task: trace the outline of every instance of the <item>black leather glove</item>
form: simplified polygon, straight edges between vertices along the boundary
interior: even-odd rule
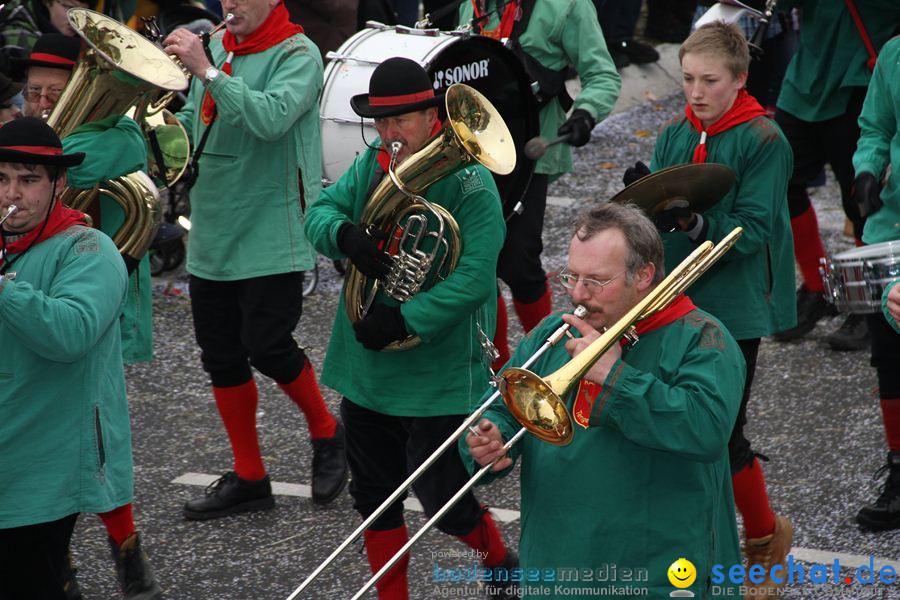
[[[695,216],[693,212],[687,207],[674,207],[662,211],[656,214],[653,220],[658,230],[664,233],[679,230],[686,231],[691,229]],[[687,226],[683,228],[678,221],[688,218],[689,222]]]
[[[880,210],[883,204],[880,198],[880,184],[877,178],[869,172],[863,172],[856,177],[852,190],[852,198],[859,208],[861,217],[866,217]]]
[[[382,349],[391,342],[403,339],[409,335],[399,306],[390,307],[385,305],[375,304],[366,316],[360,321],[353,325],[357,340],[367,349],[377,351]]]
[[[585,109],[575,109],[567,120],[558,130],[557,136],[569,136],[568,143],[573,146],[579,147],[585,145],[590,139],[591,132],[596,123],[593,117]]]
[[[633,167],[626,168],[623,177],[623,183],[628,186],[648,175],[650,175],[651,171],[647,165],[641,161],[637,161]]]
[[[371,236],[356,224],[344,223],[338,230],[336,239],[338,247],[365,276],[381,279],[385,278],[388,274],[393,261],[390,255],[378,248],[375,239],[386,241],[388,236],[385,232],[377,231]]]

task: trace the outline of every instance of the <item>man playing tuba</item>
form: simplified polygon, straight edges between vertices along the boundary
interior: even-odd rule
[[[479,324],[487,335],[492,335],[496,316],[494,274],[505,231],[498,192],[490,173],[481,166],[467,167],[431,184],[424,193],[427,200],[448,210],[458,225],[462,248],[456,267],[446,278],[401,304],[380,292],[366,315],[353,326],[345,311],[338,310],[323,369],[322,382],[342,394],[341,413],[346,430],[347,456],[352,476],[350,491],[359,514],[367,518],[462,422],[471,402],[480,396],[488,383],[488,360],[481,353]],[[399,143],[396,161],[405,162],[441,130],[436,97],[429,77],[420,65],[406,58],[388,58],[372,74],[368,93],[352,97],[351,106],[359,116],[373,118],[381,141],[359,156],[348,171],[311,206],[305,230],[319,252],[334,259],[347,257],[355,268],[372,279],[385,280],[395,259],[380,247],[384,231],[374,237],[359,223],[368,199],[390,166],[389,148]],[[484,554],[486,567],[516,565],[515,554],[507,548],[491,516],[470,491],[436,526]],[[469,479],[457,452],[447,452],[412,487],[430,517]],[[408,541],[401,497],[363,533],[370,566],[375,573]],[[406,556],[376,584],[380,600],[401,600],[408,597],[406,575],[408,560]],[[422,343],[402,352],[380,352],[386,345],[416,335]]]

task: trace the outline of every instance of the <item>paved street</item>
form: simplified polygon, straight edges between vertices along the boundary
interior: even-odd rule
[[[261,399],[258,419],[264,459],[279,493],[276,510],[206,522],[187,522],[181,515],[181,505],[231,465],[230,451],[199,361],[186,297],[155,295],[155,361],[127,368],[134,437],[136,487],[135,514],[158,577],[169,600],[283,600],[360,521],[346,493],[326,509],[313,506],[308,496],[310,449],[304,420],[296,408],[270,381],[259,377]],[[841,321],[825,319],[808,338],[796,344],[762,343],[750,414],[749,432],[757,450],[770,458],[765,470],[775,511],[789,516],[795,525],[794,556],[801,561],[831,565],[838,556],[848,575],[872,556],[900,572],[900,533],[860,533],[852,519],[859,507],[877,494],[872,474],[884,462],[886,450],[876,394],[874,370],[868,366],[868,352],[835,353],[827,348],[823,337]],[[605,200],[621,188],[622,171],[637,159],[648,161],[660,122],[682,110],[679,98],[664,98],[615,115],[595,129],[593,143],[577,152],[577,171],[551,186],[545,233],[545,267],[552,271],[563,265],[573,217],[586,203]],[[81,587],[87,600],[119,599],[104,531],[98,517],[83,515],[72,543]],[[328,260],[320,259],[320,284],[307,300],[296,336],[318,368],[322,364],[341,282]],[[450,568],[471,564],[459,542],[431,531],[413,551],[409,580],[414,600],[440,598],[457,584],[433,584],[433,567]],[[361,543],[356,543],[318,579],[305,598],[347,600],[369,575]],[[790,587],[785,598],[900,598],[900,585],[811,584]],[[499,510],[502,531],[512,542],[518,541],[518,480],[513,477],[479,490],[480,498]],[[812,192],[830,251],[840,251],[852,245],[840,232],[843,222],[835,183],[829,178],[828,185]],[[410,508],[407,518],[414,529],[424,522],[420,511]],[[336,410],[338,395],[325,389],[328,404]],[[563,307],[568,303],[557,288],[554,306]],[[517,323],[511,323],[512,337],[522,336]]]

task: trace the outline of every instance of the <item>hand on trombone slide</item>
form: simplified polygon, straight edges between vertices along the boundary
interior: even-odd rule
[[[576,356],[594,341],[600,337],[601,332],[583,320],[572,314],[564,314],[562,317],[564,322],[570,325],[580,333],[581,337],[570,337],[565,344],[566,349],[572,357]],[[617,343],[604,353],[585,374],[584,378],[599,385],[603,384],[616,361],[620,358],[622,353],[621,345]]]
[[[508,457],[503,449],[504,441],[500,430],[494,423],[487,419],[482,419],[477,426],[477,436],[474,430],[466,436],[466,440],[470,453],[475,461],[482,467],[497,461],[492,467],[492,471],[498,472],[510,467],[513,463],[512,459]]]

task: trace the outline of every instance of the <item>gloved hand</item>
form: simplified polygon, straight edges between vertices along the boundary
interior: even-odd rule
[[[336,240],[338,247],[365,276],[383,279],[387,276],[393,261],[392,257],[378,247],[374,239],[385,241],[389,236],[383,231],[377,231],[371,236],[359,226],[351,223],[345,223],[339,227]]]
[[[375,304],[366,316],[360,321],[353,325],[357,340],[367,349],[376,351],[380,350],[393,341],[404,339],[409,335],[399,305],[391,307],[380,304]]]
[[[623,182],[627,187],[651,173],[649,167],[641,161],[637,161],[633,167],[626,168],[623,177]]]
[[[678,230],[685,231],[690,230],[695,222],[696,215],[688,207],[674,207],[662,211],[656,214],[653,220],[658,230],[664,233]]]
[[[862,172],[856,178],[852,190],[852,198],[859,208],[861,218],[866,217],[878,211],[882,206],[882,202],[880,198],[880,184],[877,178],[869,172]]]
[[[557,136],[569,136],[568,144],[578,147],[585,145],[590,139],[591,132],[596,123],[593,117],[585,109],[575,109],[567,120],[558,130]]]

